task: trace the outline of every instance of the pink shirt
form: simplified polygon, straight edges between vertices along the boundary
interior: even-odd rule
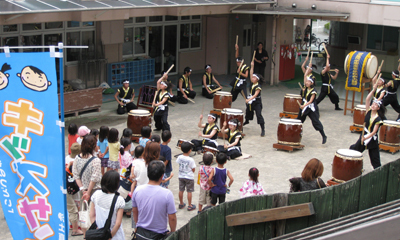
[[[124,153],[122,156],[119,152],[119,157],[118,159],[120,163],[121,168],[125,168],[130,167],[128,166],[132,163],[133,159],[130,153],[128,152],[130,151],[124,151]]]
[[[200,166],[200,171],[199,169],[200,177],[200,185],[202,189],[206,190],[210,190],[211,188],[209,184],[208,185],[208,180],[211,173],[213,169],[213,167],[209,166]]]

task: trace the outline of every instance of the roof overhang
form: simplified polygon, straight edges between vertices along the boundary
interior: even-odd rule
[[[276,1],[266,0],[0,0],[0,15],[21,14],[44,13],[71,12],[81,11],[108,10],[133,9],[156,8],[199,7],[206,6],[220,6],[235,5],[268,4],[276,3]]]
[[[296,8],[278,7],[271,7],[269,8],[244,9],[238,9],[232,10],[232,13],[243,14],[259,14],[272,15],[295,16],[300,17],[321,18],[340,18],[347,19],[350,15],[350,13],[344,13],[329,11],[313,9],[300,9]]]

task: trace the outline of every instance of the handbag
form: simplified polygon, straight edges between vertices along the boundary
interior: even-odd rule
[[[79,192],[79,187],[73,177],[72,171],[71,170],[72,166],[71,164],[70,168],[66,168],[66,179],[67,193],[71,195],[73,195]]]
[[[79,225],[81,228],[85,228],[85,229],[89,228],[90,224],[90,217],[89,213],[88,204],[86,200],[84,200],[83,202],[82,200],[81,207],[79,213]]]
[[[118,198],[119,194],[116,192],[113,199],[109,213],[108,217],[103,228],[97,228],[97,225],[95,220],[91,226],[90,226],[89,230],[86,231],[85,238],[87,240],[107,240],[111,238],[112,238],[110,227],[111,225],[111,221],[115,206],[117,198]]]

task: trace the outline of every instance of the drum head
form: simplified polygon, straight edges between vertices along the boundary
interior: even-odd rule
[[[224,108],[223,111],[223,113],[231,115],[243,115],[243,111],[239,109],[228,108]]]
[[[378,67],[378,61],[376,57],[377,56],[371,55],[366,64],[365,73],[366,77],[369,78],[373,78],[377,71]]]
[[[209,146],[204,146],[204,149],[212,150],[215,151],[219,151],[217,149]]]
[[[357,105],[356,104],[356,109],[361,109],[365,110],[366,108],[366,106],[364,105],[359,105],[361,104]]]
[[[302,123],[301,120],[297,119],[286,118],[282,118],[281,117],[280,122],[292,123],[296,124],[300,124]]]
[[[359,152],[355,150],[347,149],[339,149],[338,151],[337,149],[337,154],[347,157],[354,158],[362,158],[362,153]]]
[[[298,94],[287,94],[286,93],[285,98],[300,98],[302,97]]]
[[[349,54],[348,54],[345,59],[344,64],[344,71],[347,76],[347,67],[349,58]]]
[[[214,94],[216,95],[231,96],[233,95],[229,92],[222,91],[218,91]]]
[[[131,110],[129,113],[129,115],[141,116],[145,116],[150,115],[150,112],[147,110],[137,109],[135,110]]]
[[[391,120],[385,120],[383,121],[384,125],[395,125],[396,127],[400,127],[400,122],[395,121]]]

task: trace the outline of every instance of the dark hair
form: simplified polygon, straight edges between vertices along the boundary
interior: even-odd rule
[[[161,141],[161,139],[159,135],[155,134],[153,136],[152,134],[151,141],[154,142],[160,143]]]
[[[184,71],[184,75],[185,74],[192,71],[193,70],[189,67],[185,67]]]
[[[151,131],[151,127],[147,126],[145,126],[141,128],[141,136],[145,138],[150,138],[152,130]]]
[[[225,164],[227,160],[227,155],[224,153],[218,153],[216,157],[216,160],[218,164]]]
[[[399,76],[399,71],[397,70],[395,70],[393,71],[394,75],[395,75]]]
[[[103,139],[107,139],[109,134],[109,128],[106,126],[101,126],[100,129],[99,137],[99,141],[102,142],[105,140]]]
[[[379,107],[378,111],[377,112],[379,116],[381,119],[382,120],[386,119],[385,118],[386,110],[387,110],[385,106],[383,105],[385,104],[381,104]]]
[[[160,144],[155,142],[149,142],[151,141],[147,142],[146,146],[144,149],[144,154],[143,154],[146,164],[148,164],[153,160],[158,160],[160,155],[160,151],[161,149]]]
[[[139,145],[135,147],[134,152],[134,157],[137,158],[141,157],[142,156],[144,151],[144,147],[141,145]]]
[[[301,175],[302,179],[307,182],[311,181],[318,178],[318,177],[322,176],[324,169],[323,165],[321,161],[315,158],[311,158],[313,159],[310,159],[304,168]]]
[[[257,183],[258,182],[258,178],[259,172],[257,168],[253,167],[251,169],[250,167],[249,174],[249,175],[251,179],[252,180]]]
[[[81,149],[82,157],[86,157],[90,154],[92,155],[97,145],[97,140],[95,136],[89,134],[85,136],[84,137],[81,144]]]
[[[236,124],[235,128],[238,129],[239,125],[239,123],[238,119],[234,118],[234,119],[229,120],[227,124],[229,125],[229,122],[232,122]]]
[[[120,138],[126,137],[127,138],[131,138],[132,137],[132,133],[133,133],[131,129],[130,128],[126,128],[123,130],[122,137]]]
[[[78,128],[76,124],[74,123],[70,123],[68,129],[68,133],[71,135],[76,135],[78,132]]]
[[[97,129],[91,129],[91,130],[90,134],[96,136],[100,135],[99,134],[99,130]]]
[[[261,84],[264,82],[264,79],[262,75],[257,73],[252,73],[257,76],[258,80]]]
[[[166,130],[162,132],[161,137],[162,141],[165,142],[169,140],[170,138],[171,140],[172,135],[170,131],[168,130]]]
[[[114,143],[118,142],[118,137],[119,133],[117,129],[113,128],[111,128],[109,132],[108,139],[109,143]]]
[[[160,155],[159,160],[163,162],[167,161],[166,160],[166,158],[165,157]]]
[[[209,69],[207,68],[210,67],[211,69],[211,65],[210,64],[206,64],[205,66],[205,70]]]
[[[161,71],[161,76],[165,75],[163,74],[167,72],[164,70]]]
[[[190,150],[192,149],[192,144],[188,142],[183,142],[181,145],[181,149],[183,153],[187,153],[191,151]]]
[[[219,116],[219,115],[212,113],[208,114],[211,115],[215,117],[215,122],[214,120],[215,124],[217,124]]]
[[[214,156],[212,156],[214,155],[208,152],[207,152],[203,154],[203,160],[204,164],[208,166],[212,164]]]
[[[261,45],[265,45],[261,42],[258,42],[257,45],[258,47],[261,43]]]
[[[149,180],[154,181],[158,181],[164,175],[165,171],[165,166],[163,162],[158,160],[154,160],[150,162],[149,163],[147,169],[147,173]]]
[[[26,66],[28,67],[36,74],[42,75],[40,74],[45,74],[43,71],[36,67],[32,66]]]
[[[118,190],[120,181],[119,182],[120,177],[119,173],[117,171],[113,170],[106,172],[101,179],[101,186],[102,192],[107,193],[114,193]]]
[[[4,73],[5,73],[5,71],[11,70],[11,66],[9,64],[5,63],[2,65],[2,67],[0,71]]]
[[[121,138],[120,142],[121,146],[120,149],[120,154],[123,155],[125,150],[131,143],[131,139],[126,137],[122,137],[124,138]]]
[[[236,62],[241,62],[243,60],[242,57],[240,57],[240,56],[236,58]]]

